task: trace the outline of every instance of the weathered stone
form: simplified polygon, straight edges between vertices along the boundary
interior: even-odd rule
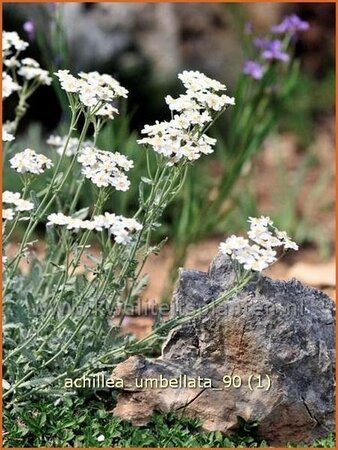
[[[257,278],[238,294],[202,317],[172,331],[163,347],[162,356],[156,360],[134,355],[117,366],[113,372],[113,378],[124,378],[125,386],[113,413],[140,426],[146,424],[155,410],[164,412],[175,410],[189,416],[197,416],[202,420],[204,429],[232,433],[238,426],[238,415],[247,421],[259,421],[258,433],[273,445],[284,445],[288,442],[311,441],[334,430],[335,399],[334,378],[335,341],[334,302],[321,291],[306,286],[296,280],[278,281],[265,277]],[[229,260],[222,256],[217,256],[207,273],[191,270],[181,270],[172,305],[174,315],[187,313],[213,300],[232,285],[235,276]],[[136,381],[152,378],[156,380],[182,378],[182,375],[212,380],[213,389],[200,385],[196,387],[187,386],[162,388],[153,384],[147,388],[136,386]],[[241,380],[241,386],[226,388],[222,380],[224,376],[232,377],[236,386]],[[261,389],[258,384],[258,375],[261,375]]]
[[[198,69],[216,78],[226,79],[229,86],[233,83],[242,67],[241,47],[233,25],[233,17],[230,11],[222,5],[212,4],[132,3],[117,3],[113,2],[92,4],[68,2],[61,6],[63,26],[67,39],[70,56],[71,71],[90,70],[122,72],[130,71],[138,73],[145,64],[150,70],[150,75],[156,82],[171,83],[176,80],[177,73],[184,69]],[[48,34],[50,25],[50,7],[41,5],[24,5],[6,5],[5,12],[20,18],[30,18]]]

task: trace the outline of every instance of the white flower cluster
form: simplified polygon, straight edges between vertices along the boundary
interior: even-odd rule
[[[232,235],[226,241],[221,243],[219,248],[222,253],[230,256],[244,266],[245,270],[262,271],[277,260],[275,247],[281,247],[285,250],[289,249],[298,250],[298,245],[289,238],[286,232],[278,230],[273,224],[272,220],[268,217],[263,216],[259,218],[249,218],[250,228],[247,234],[249,239]]]
[[[21,198],[21,194],[18,192],[4,191],[2,194],[2,203],[6,204],[10,204],[14,205],[16,210],[21,212],[24,211],[29,211],[33,209],[35,205],[31,202],[27,200],[25,200]]]
[[[114,242],[125,245],[131,241],[131,236],[133,232],[138,231],[142,229],[142,225],[134,219],[121,216],[106,212],[105,214],[93,216],[92,220],[84,220],[67,216],[62,213],[54,213],[49,215],[47,226],[51,226],[55,225],[60,226],[65,226],[69,230],[76,232],[80,230],[94,230],[99,231],[108,230],[109,234],[114,236]]]
[[[10,96],[13,92],[18,91],[21,89],[20,85],[16,82],[13,79],[10,75],[3,71],[2,76],[2,95],[3,99],[4,99]]]
[[[14,71],[23,78],[28,81],[33,81],[39,85],[43,84],[46,85],[50,85],[52,81],[51,77],[49,75],[48,71],[41,69],[41,68],[38,62],[31,58],[25,58],[20,61],[18,58],[20,53],[26,49],[29,44],[19,38],[19,35],[15,32],[9,32],[3,31],[2,37],[3,55],[3,62],[4,66],[13,71],[12,75],[14,76]],[[15,82],[10,74],[3,72],[2,78],[3,80],[3,98],[9,97],[12,93],[21,89],[21,87],[15,78]]]
[[[18,212],[30,211],[34,208],[34,204],[27,200],[22,199],[20,193],[18,192],[4,191],[2,195],[2,204],[9,204],[15,207],[3,209],[3,220],[13,220],[15,215],[15,211]]]
[[[2,130],[2,141],[5,142],[10,142],[14,140],[16,138],[5,128],[7,127],[3,125]]]
[[[21,60],[20,67],[17,73],[25,79],[29,81],[34,80],[41,84],[46,85],[50,85],[53,79],[49,76],[49,72],[46,70],[42,70],[38,62],[32,58],[25,58]]]
[[[89,146],[82,149],[77,159],[82,166],[82,172],[86,178],[90,179],[96,186],[101,187],[113,186],[116,190],[125,191],[129,190],[130,182],[124,172],[125,171],[129,171],[133,166],[133,162],[129,160],[123,155],[117,152],[114,153],[100,150],[94,147]]]
[[[120,85],[120,83],[108,74],[99,74],[97,71],[88,73],[80,72],[77,77],[70,74],[68,70],[60,70],[54,74],[58,77],[58,78],[63,89],[70,94],[75,94],[83,105],[94,110],[95,114],[112,118],[114,113],[117,113],[117,109],[111,106],[111,102],[120,97],[127,97],[128,91]]]
[[[172,114],[171,121],[157,122],[153,125],[146,125],[141,132],[148,136],[137,141],[138,143],[152,146],[154,151],[164,156],[169,159],[169,164],[173,164],[183,159],[191,161],[198,159],[203,154],[208,154],[212,153],[216,140],[209,137],[203,133],[203,129],[212,122],[215,114],[221,111],[228,105],[235,105],[234,98],[229,97],[225,94],[221,95],[217,92],[226,90],[226,86],[212,79],[197,71],[185,71],[177,76],[182,82],[186,89],[186,93],[175,99],[168,95],[165,100]]]
[[[13,53],[17,55],[19,53],[23,51],[27,48],[29,44],[26,42],[20,39],[19,35],[15,32],[11,32],[3,31],[2,34],[2,51],[3,59],[9,58]]]
[[[13,209],[11,208],[4,208],[2,211],[2,220],[6,221],[10,221],[14,219],[15,214]]]
[[[28,148],[23,151],[17,154],[12,158],[10,160],[10,166],[14,169],[19,173],[23,173],[40,174],[44,172],[44,170],[51,168],[53,164],[51,160],[45,156],[41,154],[37,154],[34,150]]]
[[[67,136],[63,136],[63,137],[56,135],[51,135],[46,142],[49,146],[55,147],[56,152],[60,155],[63,153],[65,146],[67,142]],[[65,153],[65,156],[70,157],[75,155],[78,149],[79,145],[79,139],[75,137],[69,139]],[[81,145],[81,148],[92,145],[92,141],[83,141]]]

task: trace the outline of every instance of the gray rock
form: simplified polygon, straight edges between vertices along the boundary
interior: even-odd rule
[[[150,69],[150,76],[154,81],[166,84],[176,81],[177,73],[184,69],[200,70],[213,77],[223,80],[231,87],[242,69],[242,57],[241,46],[233,24],[233,17],[229,9],[220,4],[208,4],[136,3],[120,3],[111,2],[87,4],[81,3],[67,2],[58,6],[61,12],[63,28],[66,34],[70,55],[71,71],[88,70],[116,70],[126,72],[136,72],[146,64]],[[39,29],[49,37],[52,25],[49,5],[29,4],[16,5],[6,4],[5,13],[22,20],[29,18],[33,19]]]
[[[172,331],[163,347],[162,356],[157,359],[149,359],[139,356],[133,356],[118,365],[113,372],[113,378],[123,378],[125,385],[113,414],[139,425],[146,424],[155,410],[165,412],[174,410],[188,416],[200,417],[205,430],[232,433],[238,426],[238,415],[248,422],[259,421],[258,433],[272,445],[285,445],[289,442],[309,442],[334,430],[335,405],[335,381],[334,377],[335,345],[334,303],[328,296],[295,280],[279,281],[264,277],[257,277],[241,292],[201,317]],[[207,273],[191,270],[181,270],[172,305],[173,315],[185,314],[213,300],[232,285],[235,276],[228,258],[217,256]],[[181,382],[181,387],[165,387],[166,380],[176,378]],[[154,380],[149,385],[140,387],[140,382],[150,378]],[[223,381],[223,376],[229,376],[224,381],[233,380],[232,386],[227,388]],[[195,379],[196,387],[184,381],[184,375],[188,376],[191,384]],[[203,377],[203,382],[198,383],[198,377]],[[213,388],[207,387],[210,379]],[[162,385],[155,385],[162,380]]]

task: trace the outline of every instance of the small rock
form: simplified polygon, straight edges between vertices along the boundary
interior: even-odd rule
[[[181,414],[201,418],[204,430],[231,433],[238,428],[238,416],[249,422],[259,422],[258,433],[272,445],[285,445],[289,442],[308,442],[334,431],[335,405],[334,375],[335,345],[334,303],[328,296],[295,280],[284,282],[258,276],[238,294],[199,318],[172,331],[163,347],[161,358],[149,359],[142,356],[133,356],[118,365],[113,372],[113,378],[123,378],[125,386],[119,397],[114,414],[137,425],[146,425],[154,411],[177,411]],[[207,273],[193,270],[181,270],[172,305],[173,315],[188,313],[210,302],[231,286],[234,280],[234,274],[230,260],[223,256],[218,255]],[[147,386],[140,386],[140,382],[151,379]],[[170,380],[174,380],[169,387],[164,387]]]

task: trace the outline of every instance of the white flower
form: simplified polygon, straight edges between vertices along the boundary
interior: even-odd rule
[[[34,59],[29,57],[27,57],[21,60],[21,64],[27,66],[38,68],[40,67],[39,63]]]
[[[246,239],[242,237],[238,237],[234,235],[231,235],[226,241],[221,243],[219,247],[220,251],[225,254],[231,255],[234,250],[246,248],[247,247],[249,243],[248,239]]]
[[[81,229],[90,230],[94,230],[95,228],[95,223],[93,221],[87,220],[82,220],[81,227]]]
[[[237,261],[242,264],[245,270],[252,271],[262,271],[277,260],[277,253],[274,247],[282,247],[286,250],[291,248],[297,250],[298,246],[290,239],[284,231],[280,231],[274,226],[270,218],[261,216],[260,218],[249,218],[250,228],[247,234],[249,239],[233,235],[220,244],[219,248],[222,254],[230,255],[232,259]]]
[[[10,96],[13,92],[18,91],[22,88],[21,87],[20,85],[14,81],[10,75],[4,72],[3,71],[2,78],[2,94],[3,98],[6,98]]]
[[[93,87],[91,91],[92,92],[80,92],[79,98],[82,104],[87,107],[89,108],[96,107],[99,105],[99,102],[95,94],[95,91]]]
[[[265,216],[260,216],[262,217],[258,218],[249,217],[248,222],[253,225],[251,226],[262,227],[266,227],[270,225],[271,227],[273,224],[273,222],[269,217]]]
[[[119,84],[118,81],[109,75],[105,74],[102,75],[97,72],[91,72],[87,73],[81,72],[75,77],[69,73],[69,70],[60,70],[55,73],[59,80],[62,88],[66,91],[73,94],[77,94],[80,102],[85,106],[91,109],[92,112],[96,114],[106,116],[111,119],[113,118],[113,114],[117,112],[116,108],[112,107],[110,103],[114,100],[120,97],[127,97],[128,91]]]
[[[229,104],[229,97],[225,95],[220,96],[216,94],[209,92],[204,94],[199,94],[198,99],[201,104],[210,109],[216,111],[220,111],[227,104]],[[230,104],[234,104],[232,100],[231,99]]]
[[[73,93],[78,92],[80,88],[80,84],[79,80],[69,73],[69,70],[58,70],[55,74],[58,78],[60,82],[62,88],[67,92]]]
[[[35,80],[44,85],[50,85],[52,81],[52,80],[49,76],[49,75],[48,71],[44,70],[43,69],[29,66],[22,66],[17,72],[17,73],[28,81]]]
[[[42,69],[37,61],[32,58],[23,58],[20,62],[18,59],[18,54],[27,48],[28,44],[27,42],[21,40],[16,32],[3,32],[3,51],[4,65],[9,68],[14,69],[18,68],[17,74],[29,81],[37,82],[40,84],[50,85],[52,80],[47,71]],[[6,98],[14,92],[20,90],[21,86],[15,81],[12,78],[9,74],[3,72],[3,98]]]
[[[27,200],[22,199],[20,193],[16,192],[6,191],[4,191],[2,195],[2,203],[7,204],[11,204],[15,206],[15,210],[20,212],[25,211],[29,211],[33,209],[34,209],[34,204],[31,202]]]
[[[174,115],[171,121],[157,122],[153,125],[146,125],[140,133],[148,135],[137,141],[140,144],[144,144],[152,146],[154,151],[168,158],[168,166],[177,163],[181,160],[193,161],[198,159],[204,154],[208,154],[212,153],[216,140],[210,138],[202,133],[205,125],[212,123],[214,113],[224,109],[227,104],[234,104],[234,99],[224,95],[218,95],[217,92],[227,89],[224,85],[196,71],[185,71],[178,76],[182,81],[187,90],[185,94],[181,95],[177,99],[167,96],[165,100],[171,111],[175,111],[179,113]]]
[[[3,203],[12,204],[16,204],[17,201],[20,200],[21,196],[22,195],[18,192],[4,191],[2,194],[2,201]]]
[[[94,229],[98,231],[102,231],[104,229],[108,229],[114,224],[116,220],[116,216],[113,214],[105,213],[105,215],[100,215],[94,216],[92,221]]]
[[[113,155],[114,160],[118,166],[126,171],[129,171],[134,166],[133,161],[128,159],[127,157],[123,155],[118,152],[114,152]]]
[[[62,213],[52,213],[46,218],[48,219],[47,226],[60,225],[68,225],[69,218]]]
[[[96,186],[101,187],[105,187],[109,186],[111,178],[109,173],[108,173],[104,171],[99,171],[91,173],[88,171],[86,171],[86,177],[91,179],[91,180]]]
[[[120,85],[120,83],[108,74],[100,74],[96,71],[87,73],[81,72],[78,74],[81,79],[86,81],[88,84],[99,87],[104,87],[109,89],[111,95],[119,97],[121,96],[126,98],[128,94],[128,91]]]
[[[6,256],[2,256],[2,262],[4,266],[7,262],[8,261],[8,257]]]
[[[16,138],[3,127],[2,130],[2,141],[5,142],[10,142],[14,140]]]
[[[118,228],[116,229],[112,228],[111,231],[112,234],[114,234],[115,240],[116,243],[126,245],[131,241],[131,238],[129,234],[128,230],[122,229],[123,228]]]
[[[34,204],[31,202],[27,200],[22,199],[18,199],[15,204],[17,212],[18,211],[29,211],[33,209],[34,209]]]
[[[112,183],[116,190],[125,192],[126,191],[128,190],[130,186],[130,182],[126,176],[124,175],[120,175],[122,176],[115,177],[112,182]]]
[[[14,210],[11,208],[6,208],[2,210],[2,216],[3,220],[8,220],[10,221],[14,219]]]
[[[272,247],[277,247],[279,246],[283,243],[277,238],[266,228],[252,227],[248,232],[248,237],[253,241],[258,244],[267,248]]]
[[[107,118],[112,120],[114,118],[114,114],[118,114],[118,110],[109,104],[108,103],[99,108],[99,109],[95,114],[99,116],[102,116],[107,117]]]
[[[196,108],[198,108],[198,104],[188,96],[184,95],[180,95],[180,97],[175,99],[169,95],[165,97],[165,101],[168,105],[170,110],[175,111],[193,110]]]
[[[191,161],[195,160],[199,158],[199,154],[198,149],[196,149],[193,145],[189,144],[187,144],[183,146],[176,152],[176,155],[181,157],[184,156],[190,161]]]
[[[11,32],[3,31],[2,34],[2,46],[3,56],[8,56],[11,52],[16,53],[20,52],[24,50],[28,47],[28,43],[20,39],[19,35],[15,32]]]
[[[182,82],[185,87],[189,90],[193,92],[203,91],[210,90],[217,91],[226,90],[226,86],[217,81],[212,79],[208,77],[202,73],[197,71],[184,71],[177,76]]]
[[[125,191],[129,189],[130,183],[127,177],[124,173],[133,167],[133,162],[129,160],[123,155],[117,152],[117,153],[100,150],[94,147],[89,146],[82,149],[78,157],[78,161],[82,166],[82,173],[86,178],[90,179],[93,183],[99,187],[105,187],[112,186],[118,190]]]
[[[255,242],[260,245],[266,248],[282,246],[282,242],[273,234],[272,228],[273,224],[272,220],[268,217],[261,216],[260,218],[249,218],[248,221],[250,224],[250,229],[248,233],[248,237]]]
[[[85,147],[81,152],[77,159],[78,159],[78,163],[79,162],[85,166],[92,166],[96,164],[97,160],[97,155],[95,149],[92,147]]]
[[[63,213],[54,213],[49,215],[48,218],[47,226],[65,226],[69,231],[77,232],[80,230],[95,230],[100,232],[106,230],[113,236],[116,243],[126,245],[131,242],[133,233],[142,230],[142,225],[133,218],[126,218],[122,216],[118,216],[113,213],[106,213],[94,216],[91,220],[83,220],[64,215]]]
[[[263,259],[252,259],[254,260],[249,260],[247,261],[243,264],[245,269],[249,271],[256,271],[260,272],[268,267],[270,265]]]
[[[281,240],[283,245],[285,249],[292,249],[296,251],[299,249],[299,246],[294,242],[290,239],[285,231],[281,231],[275,228],[275,233],[276,231],[277,238]]]
[[[62,145],[64,143],[65,139],[64,137],[53,135],[52,135],[47,139],[46,143],[52,146],[54,146],[58,147]]]
[[[13,56],[9,58],[4,60],[3,63],[6,67],[11,68],[20,67],[20,63],[19,62],[15,56]]]
[[[124,218],[123,220],[124,226],[125,226],[131,231],[139,231],[142,229],[142,225],[134,219],[132,218]]]
[[[97,439],[98,442],[103,442],[105,440],[105,436],[102,434],[98,436]]]
[[[278,259],[276,258],[277,252],[271,248],[260,248],[259,250],[259,254],[262,260],[263,259],[266,263],[270,264],[276,261]]]
[[[72,218],[70,217],[68,218],[67,229],[76,231],[76,232],[83,228],[83,224],[85,221],[82,220],[77,218]],[[87,224],[85,222],[85,227]]]
[[[226,104],[234,106],[235,104],[235,98],[233,97],[229,97],[225,95],[224,96],[222,96],[226,98],[224,99],[225,103]]]
[[[22,152],[17,154],[12,158],[10,160],[10,166],[14,169],[19,173],[25,173],[40,174],[44,172],[44,170],[51,168],[53,165],[52,161],[45,156],[41,154],[37,154],[34,150],[27,148]]]

